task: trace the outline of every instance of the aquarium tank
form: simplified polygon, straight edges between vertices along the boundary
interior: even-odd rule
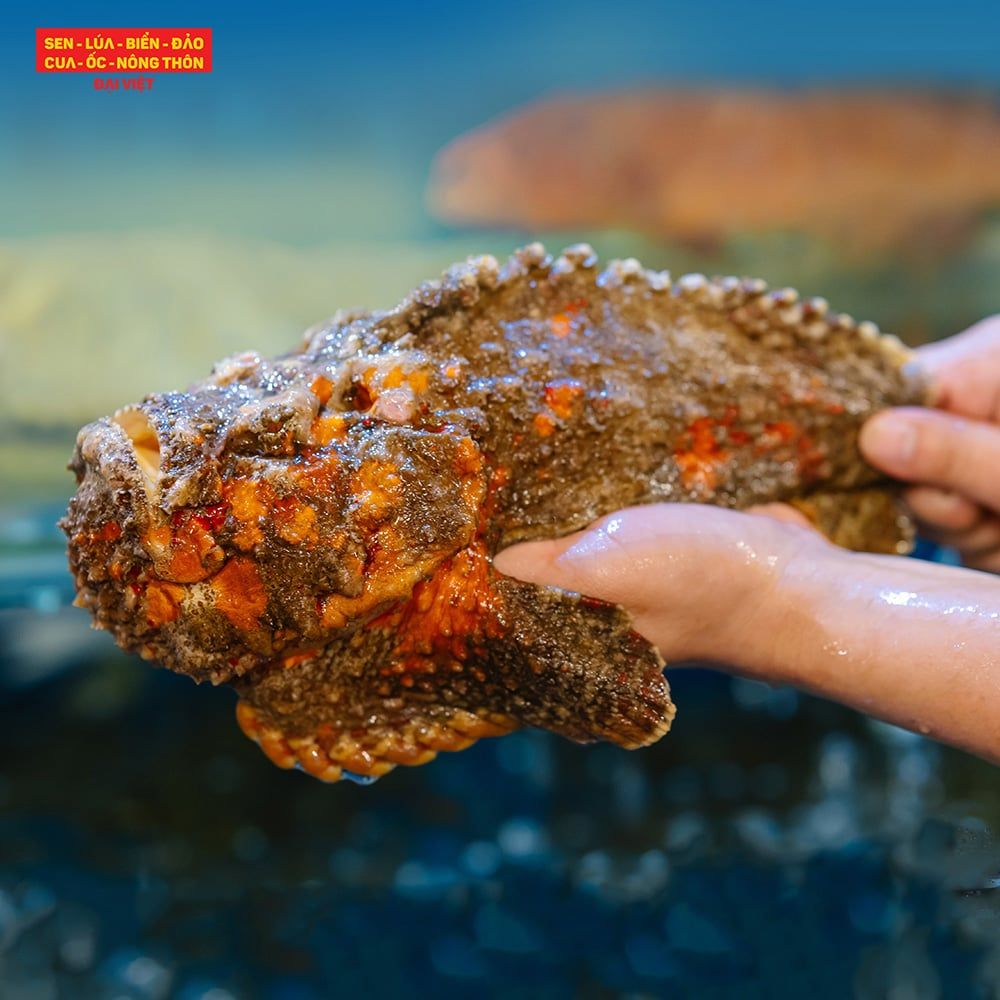
[[[371,782],[326,783],[272,766],[235,726],[232,691],[194,683],[124,653],[76,606],[59,520],[76,485],[67,467],[78,427],[136,399],[202,379],[217,359],[251,349],[265,356],[292,349],[306,329],[342,308],[384,308],[452,262],[541,240],[553,251],[585,239],[605,258],[633,257],[673,273],[747,274],[816,295],[919,346],[1000,311],[1000,6],[961,0],[944,7],[893,0],[698,4],[685,0],[568,3],[196,4],[183,2],[10,5],[0,15],[0,997],[16,1000],[304,1000],[347,996],[1000,998],[1000,771],[977,758],[797,691],[702,668],[668,672],[679,717],[665,740],[636,752],[524,730]],[[51,72],[36,62],[37,29],[211,29],[211,72],[102,68]],[[760,126],[687,127],[671,108],[680,94],[701,109],[744,108]],[[697,152],[700,197],[659,210],[688,152]],[[796,157],[801,144],[827,149],[853,181],[820,180],[827,156]],[[807,95],[818,92],[832,108],[821,131]],[[914,163],[899,151],[917,134],[926,152]],[[922,542],[915,556],[948,561],[953,554]],[[957,120],[971,114],[974,142]]]

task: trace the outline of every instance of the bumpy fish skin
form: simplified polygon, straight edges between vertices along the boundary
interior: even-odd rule
[[[898,341],[787,289],[771,292],[760,281],[688,275],[675,282],[628,259],[600,269],[589,246],[571,247],[553,260],[537,243],[516,252],[502,268],[489,256],[457,265],[386,313],[344,313],[308,332],[299,351],[271,361],[250,353],[228,360],[186,393],[156,395],[82,429],[71,465],[80,483],[63,523],[80,603],[123,647],[199,680],[233,683],[240,695],[239,722],[275,762],[336,781],[344,770],[373,775],[524,725],[542,726],[577,740],[606,739],[630,748],[651,743],[667,732],[674,713],[658,652],[633,631],[625,611],[599,602],[501,577],[492,567],[492,554],[512,542],[565,534],[623,506],[662,501],[704,502],[739,508],[770,501],[793,502],[839,543],[875,551],[900,551],[909,540],[891,485],[860,459],[855,440],[862,422],[882,407],[923,401],[923,385],[904,368],[909,355]]]

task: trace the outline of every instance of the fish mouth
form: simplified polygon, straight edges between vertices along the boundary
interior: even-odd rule
[[[225,681],[242,662],[232,663],[247,651],[229,655],[232,638],[215,612],[209,580],[225,561],[223,550],[200,524],[202,507],[180,509],[171,503],[169,425],[155,426],[156,415],[145,412],[146,403],[126,407],[81,429],[70,466],[79,483],[60,525],[68,538],[68,555],[77,590],[76,605],[90,611],[96,627],[109,631],[122,648],[199,680]]]
[[[161,471],[161,450],[159,437],[153,424],[146,413],[136,406],[130,406],[118,410],[111,419],[112,423],[122,428],[131,443],[136,463],[145,478],[146,484],[152,491],[158,488]]]
[[[109,630],[125,648],[137,648],[137,637],[131,634],[128,603],[129,581],[149,563],[149,557],[134,541],[147,529],[152,519],[151,506],[155,492],[156,452],[139,419],[122,413],[107,417],[81,428],[69,467],[76,474],[78,486],[59,525],[67,535],[69,564],[75,580],[77,593],[75,604],[90,611],[97,627]]]
[[[126,407],[81,429],[69,467],[77,476],[78,488],[61,526],[69,533],[69,527],[89,532],[99,531],[108,523],[115,522],[124,527],[123,521],[133,521],[143,528],[149,525],[158,498],[161,473],[161,456],[159,436],[147,415],[137,407]],[[75,538],[71,535],[71,548]]]

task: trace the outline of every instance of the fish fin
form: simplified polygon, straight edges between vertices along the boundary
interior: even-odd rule
[[[669,730],[675,711],[663,671],[664,663],[656,648],[636,632],[627,613],[619,607],[575,594],[501,577],[496,584],[509,626],[489,649],[490,674],[513,684],[513,712],[523,724],[547,729],[579,742],[605,740],[630,749],[653,744]]]
[[[893,554],[906,554],[913,550],[915,531],[912,522],[893,493],[884,487],[832,493],[817,493],[810,496],[789,500],[790,504],[805,515],[818,529],[836,544],[852,550]]]
[[[463,749],[481,737],[501,735],[524,725],[544,728],[580,742],[606,740],[631,749],[654,742],[668,730],[674,714],[661,659],[655,648],[635,632],[627,615],[620,607],[496,575],[483,552],[470,547],[443,563],[431,578],[418,584],[409,600],[320,651],[290,656],[247,674],[235,683],[242,700],[237,712],[240,725],[280,767],[300,767],[324,780],[337,781],[345,771],[377,777],[398,764],[423,764],[440,751]]]
[[[505,734],[518,727],[515,721],[497,717],[495,721],[458,709],[440,718],[413,716],[392,719],[362,727],[342,727],[322,722],[306,734],[293,735],[271,721],[268,715],[242,699],[237,706],[237,720],[242,731],[258,744],[267,757],[277,766],[287,769],[296,767],[326,782],[337,782],[348,773],[373,778],[381,777],[399,765],[416,766],[433,760],[438,752],[463,750],[480,738]]]

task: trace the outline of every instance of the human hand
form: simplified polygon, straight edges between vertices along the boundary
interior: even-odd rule
[[[940,409],[901,408],[876,414],[862,429],[859,445],[867,460],[887,473],[913,484],[903,495],[916,518],[922,534],[934,541],[957,548],[966,566],[1000,573],[1000,314],[980,322],[961,335],[918,349],[919,363],[932,379],[932,403]]]
[[[792,684],[899,725],[961,747],[1000,764],[1000,714],[990,710],[1000,690],[1000,663],[996,655],[997,624],[1000,620],[1000,578],[948,566],[890,556],[850,552],[828,543],[793,509],[775,504],[754,511],[767,517],[696,504],[661,504],[622,510],[564,539],[524,543],[499,553],[493,561],[499,572],[538,584],[560,587],[623,606],[631,614],[636,629],[659,648],[665,659],[707,661],[764,681]]]
[[[524,543],[499,553],[493,562],[501,573],[545,585],[555,586],[621,605],[632,614],[636,629],[655,645],[668,661],[695,659],[747,666],[770,661],[772,635],[755,627],[755,617],[771,595],[792,558],[801,555],[817,560],[834,547],[808,526],[806,519],[792,508],[777,504],[757,508],[754,512],[770,516],[753,517],[723,508],[694,504],[659,504],[626,509],[602,518],[583,531],[559,539]]]

